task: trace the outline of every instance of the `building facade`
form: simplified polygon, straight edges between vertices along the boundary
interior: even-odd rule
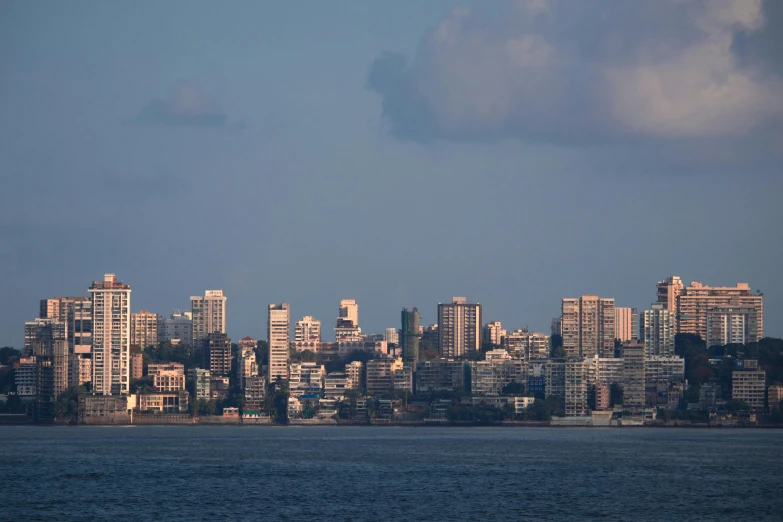
[[[193,329],[192,312],[188,311],[181,313],[178,309],[174,309],[169,317],[159,319],[159,330],[158,337],[159,341],[168,341],[175,345],[182,343],[188,344],[193,342]]]
[[[480,304],[469,304],[465,297],[453,297],[451,303],[438,305],[438,330],[439,352],[441,357],[450,358],[460,357],[466,354],[479,351],[481,347],[481,332],[482,308]]]
[[[94,281],[89,289],[93,307],[92,358],[92,393],[99,395],[129,394],[130,366],[130,338],[131,320],[130,303],[131,291],[130,286],[117,280],[115,275],[109,273],[104,276],[104,281]]]
[[[698,282],[692,282],[688,287],[684,288],[678,299],[678,309],[679,333],[686,333],[698,335],[706,341],[710,338],[710,319],[712,311],[714,320],[721,316],[731,316],[735,314],[745,322],[743,336],[753,342],[763,337],[763,295],[752,293],[750,287],[747,283],[739,283],[732,287],[710,287]],[[731,313],[730,309],[737,311]]]
[[[615,307],[615,338],[623,342],[634,340],[638,339],[639,333],[638,312],[637,308]]]
[[[226,309],[227,297],[223,290],[206,290],[204,296],[191,296],[192,332],[192,345],[195,346],[197,342],[203,339],[211,333],[226,333]]]
[[[414,307],[411,311],[406,308],[401,311],[401,345],[403,362],[408,365],[415,364],[419,358],[419,341],[421,337],[420,328],[420,317],[418,309]]]
[[[667,357],[674,355],[674,344],[677,324],[675,312],[672,310],[664,308],[663,303],[654,303],[649,310],[644,310],[642,318],[642,338],[645,348],[645,355],[648,357],[658,356]]]
[[[268,338],[267,336],[269,354],[268,375],[268,383],[274,383],[278,377],[287,381],[288,377],[289,343],[290,343],[290,303],[282,303],[280,304],[270,304],[268,308]]]
[[[321,342],[321,322],[315,319],[311,316],[305,316],[295,323],[295,331],[294,338],[295,342]]]
[[[209,370],[213,377],[222,376],[226,376],[231,373],[232,359],[232,345],[231,340],[226,334],[211,332],[202,341],[206,353]]]
[[[142,309],[139,313],[131,314],[131,345],[136,345],[143,349],[153,345],[157,345],[159,332],[159,315]]]
[[[614,298],[603,298],[593,295],[584,295],[579,298],[563,298],[562,303],[561,325],[564,349],[568,357],[591,357],[597,354],[602,357],[614,356],[615,326]]]

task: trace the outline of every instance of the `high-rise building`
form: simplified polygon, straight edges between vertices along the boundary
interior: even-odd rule
[[[240,340],[238,344],[237,365],[237,377],[240,384],[244,390],[244,384],[247,378],[258,376],[258,367],[256,359],[255,350],[257,347],[257,341],[249,336]]]
[[[745,369],[743,370],[734,370],[732,373],[732,399],[745,401],[752,409],[760,410],[764,405],[765,391],[766,371],[755,369]]]
[[[677,301],[683,289],[683,284],[679,276],[670,276],[657,283],[657,302],[662,304],[664,309],[671,310],[676,316],[678,307]]]
[[[227,298],[223,290],[206,290],[204,296],[191,296],[192,324],[192,345],[195,345],[197,341],[204,338],[210,333],[226,333],[226,306]]]
[[[488,323],[484,326],[483,333],[483,340],[490,343],[494,345],[501,345],[503,339],[506,335],[506,331],[502,327],[502,323],[498,321]]]
[[[623,405],[625,410],[636,411],[643,409],[645,405],[645,359],[644,346],[641,342],[630,341],[622,344],[623,374]]]
[[[295,333],[294,340],[297,342],[321,342],[321,322],[315,319],[311,316],[304,316],[303,318],[295,323]]]
[[[480,304],[468,304],[465,297],[453,297],[451,303],[438,305],[438,330],[439,352],[442,357],[450,358],[459,357],[469,353],[479,351],[481,347],[481,330],[482,308]]]
[[[407,365],[415,365],[419,357],[419,342],[421,335],[419,327],[420,317],[418,309],[414,307],[411,311],[406,308],[401,311],[401,342],[403,362]]]
[[[142,309],[140,312],[131,314],[131,345],[136,345],[143,349],[152,346],[157,345],[159,330],[159,315]]]
[[[168,341],[175,345],[193,342],[193,331],[192,312],[188,311],[181,313],[179,309],[174,309],[169,317],[159,319],[158,341]]]
[[[562,303],[562,316],[561,323],[563,342],[563,347],[568,357],[591,357],[597,354],[602,357],[611,356],[614,352],[615,328],[614,298],[600,298],[594,295],[584,295],[579,298],[563,298]]]
[[[674,342],[676,330],[676,320],[674,311],[665,308],[663,303],[652,303],[651,309],[643,311],[642,330],[642,340],[644,343],[646,357],[658,356],[668,357],[674,355]]]
[[[558,335],[562,335],[562,316],[559,316],[552,319],[551,324],[551,336]]]
[[[706,286],[699,282],[692,282],[688,287],[684,288],[678,300],[679,324],[679,333],[686,333],[698,335],[705,341],[709,341],[711,312],[717,330],[714,336],[717,341],[726,336],[724,332],[732,332],[732,325],[726,323],[725,328],[719,326],[718,322],[737,320],[736,326],[744,332],[738,337],[744,337],[748,343],[763,338],[763,295],[752,293],[748,283],[739,283],[734,287],[714,287]]]
[[[636,308],[616,307],[615,310],[615,338],[623,342],[638,339],[639,332],[638,319],[638,311]]]
[[[564,373],[564,408],[566,416],[583,416],[587,415],[587,395],[588,363],[582,358],[568,358],[565,363]]]
[[[130,297],[131,291],[130,286],[117,280],[114,274],[106,273],[103,281],[94,281],[89,289],[92,301],[93,314],[92,351],[92,393],[99,395],[127,394],[129,390],[130,368]]]
[[[80,296],[61,296],[40,300],[40,308],[39,317],[51,319],[60,322],[67,322],[69,305],[74,302],[90,300],[88,297]]]
[[[741,304],[738,298],[731,298],[727,304],[715,307],[707,311],[707,345],[711,346],[731,344],[744,344],[757,341],[761,338],[758,319],[759,315],[755,306]]]
[[[383,335],[383,339],[390,345],[399,345],[399,331],[395,328],[386,328],[386,329]]]
[[[202,341],[206,354],[210,372],[213,377],[226,376],[231,373],[232,353],[232,346],[231,339],[224,333],[211,332]]]
[[[274,383],[278,377],[285,380],[288,380],[288,369],[290,334],[290,303],[282,303],[280,304],[270,304],[268,308],[268,345],[269,353],[268,376],[268,383]]]
[[[345,299],[340,302],[339,311],[335,329],[336,342],[352,342],[361,341],[364,339],[358,323],[358,304],[353,299]]]
[[[88,297],[82,298],[75,298],[68,303],[68,319],[67,332],[69,349],[69,353],[77,355],[83,359],[90,360],[89,355],[92,351],[93,311],[93,307],[92,300]]]

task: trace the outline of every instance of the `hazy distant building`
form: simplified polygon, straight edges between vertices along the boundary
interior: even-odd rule
[[[138,313],[131,314],[131,339],[130,344],[138,346],[143,349],[157,344],[159,332],[159,316],[146,310],[142,310]]]
[[[757,410],[763,408],[764,404],[766,382],[766,372],[762,370],[749,370],[736,370],[732,372],[732,399],[741,400],[745,402],[752,408]]]
[[[419,355],[419,341],[421,336],[419,327],[420,317],[418,309],[414,307],[410,312],[407,308],[403,309],[401,313],[401,338],[402,356],[404,364],[414,364],[418,361]]]
[[[662,356],[666,357],[674,355],[674,343],[676,331],[676,319],[674,311],[664,308],[663,303],[653,303],[651,309],[643,311],[642,322],[642,341],[645,347],[645,354],[647,357],[658,356]]]
[[[295,331],[294,338],[295,342],[321,342],[321,322],[315,319],[311,316],[305,316],[295,323]]]
[[[759,311],[755,306],[748,304],[743,305],[738,297],[733,297],[724,305],[715,306],[707,311],[707,346],[733,344],[744,344],[757,341],[762,337],[759,328]]]
[[[204,338],[211,333],[226,333],[226,306],[227,298],[223,290],[206,290],[204,296],[191,296],[192,330],[192,344],[194,345],[199,340]]]
[[[622,344],[623,374],[623,404],[625,410],[636,411],[643,409],[645,405],[645,366],[644,345],[639,342],[631,341]]]
[[[712,287],[706,286],[699,282],[692,282],[688,287],[684,288],[678,300],[679,326],[679,333],[688,333],[698,335],[706,341],[710,338],[710,319],[712,311],[713,324],[717,324],[721,315],[729,320],[729,324],[733,320],[737,320],[738,331],[742,331],[741,337],[746,338],[748,343],[763,338],[763,296],[759,294],[753,294],[748,283],[739,283],[734,287]],[[730,333],[727,337],[725,332],[731,332],[733,325],[727,324],[723,329],[723,333],[716,333],[712,336],[716,338],[722,337],[731,338]]]
[[[506,330],[502,329],[502,323],[498,321],[488,323],[484,326],[483,333],[483,340],[490,343],[494,345],[501,345],[502,341],[506,334]]]
[[[259,371],[256,358],[255,350],[257,347],[257,341],[248,336],[239,341],[238,345],[237,362],[237,379],[241,387],[244,389],[246,380],[251,377],[258,376]]]
[[[114,274],[106,273],[103,281],[94,281],[89,289],[93,305],[92,360],[92,392],[99,395],[122,394],[129,394],[130,366],[130,298],[131,290],[129,285],[119,282]]]
[[[683,284],[679,276],[671,276],[662,280],[657,283],[657,302],[663,306],[663,309],[670,310],[677,315],[678,305],[678,299],[682,292],[683,288]]]
[[[362,341],[363,337],[361,329],[358,322],[358,305],[354,299],[345,299],[340,302],[339,312],[335,328],[335,336],[337,342],[349,342]]]
[[[268,308],[268,338],[267,336],[269,354],[268,375],[268,383],[274,383],[278,377],[285,380],[288,380],[288,369],[290,334],[290,303],[283,303],[281,304],[270,304]]]
[[[636,308],[616,307],[615,310],[615,338],[623,342],[634,340],[638,339],[639,332],[638,317],[638,311]]]
[[[562,316],[559,316],[552,319],[551,324],[551,336],[558,335],[562,335]]]
[[[597,354],[602,357],[614,355],[615,327],[614,298],[603,298],[593,295],[584,295],[579,298],[563,298],[562,303],[562,314],[561,325],[564,351],[568,357],[591,357]]]
[[[181,313],[178,309],[174,309],[169,317],[160,319],[158,337],[159,341],[168,341],[175,345],[182,343],[188,344],[193,342],[193,329],[192,312],[188,311]]]
[[[481,330],[482,308],[480,304],[469,304],[465,297],[453,297],[452,302],[447,304],[438,304],[438,326],[439,352],[442,357],[451,358],[459,357],[469,353],[479,351],[481,347]]]
[[[584,416],[588,414],[587,401],[588,364],[583,358],[569,358],[565,361],[564,374],[564,408],[566,416]]]
[[[232,345],[231,340],[226,334],[213,332],[208,334],[202,341],[205,349],[210,372],[212,377],[225,376],[231,374],[232,358]]]
[[[383,335],[383,339],[387,342],[387,344],[399,345],[399,331],[395,328],[386,328],[386,329]]]

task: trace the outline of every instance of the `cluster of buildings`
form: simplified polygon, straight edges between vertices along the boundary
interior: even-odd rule
[[[621,389],[623,411],[679,407],[687,389],[684,360],[673,352],[676,333],[694,333],[712,345],[754,342],[763,336],[763,296],[742,283],[732,287],[711,287],[695,282],[686,288],[678,276],[657,283],[657,300],[646,310],[616,307],[614,299],[589,295],[561,299],[561,314],[553,320],[549,334],[522,329],[506,330],[500,322],[484,322],[482,306],[459,296],[437,306],[437,324],[424,326],[418,308],[402,309],[398,327],[389,327],[381,334],[365,334],[359,325],[359,307],[354,299],[340,301],[332,340],[324,340],[320,321],[307,314],[292,324],[290,303],[270,304],[267,309],[267,337],[264,344],[247,336],[234,345],[226,333],[227,297],[221,289],[190,297],[191,310],[163,316],[144,310],[131,313],[131,287],[110,274],[90,285],[87,296],[42,299],[38,317],[25,324],[24,355],[16,364],[17,392],[44,405],[71,385],[87,385],[94,404],[104,404],[107,396],[133,396],[127,403],[139,412],[188,412],[192,401],[218,401],[226,398],[233,378],[242,390],[248,415],[259,414],[270,383],[288,382],[290,416],[333,415],[338,402],[351,395],[376,397],[431,396],[441,393],[459,394],[471,401],[502,402],[501,397],[516,396],[515,407],[527,407],[534,397],[558,397],[567,416],[578,417],[612,409],[613,390]],[[735,374],[731,397],[744,400],[754,408],[763,408],[766,395],[780,392],[766,389],[765,374],[751,361],[741,361]],[[204,363],[191,369],[175,363],[144,365],[143,350],[162,341],[203,347]],[[327,372],[325,362],[341,360],[358,350],[368,353],[364,363],[353,359],[337,371]],[[131,394],[131,379],[152,377],[152,390]],[[722,393],[703,387],[705,404]],[[295,356],[310,351],[309,357]]]

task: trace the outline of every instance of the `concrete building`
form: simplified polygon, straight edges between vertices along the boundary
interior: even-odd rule
[[[678,310],[678,300],[684,288],[681,278],[678,276],[671,276],[662,280],[657,283],[657,303],[660,303],[664,309],[674,312],[676,317]]]
[[[365,367],[361,361],[354,361],[345,365],[345,372],[347,381],[346,386],[352,389],[366,389],[365,371]]]
[[[527,349],[527,359],[544,358],[549,357],[550,347],[551,347],[550,336],[542,332],[529,332],[526,339]]]
[[[401,311],[401,343],[403,362],[409,365],[415,365],[419,358],[419,342],[421,335],[419,327],[420,319],[420,315],[418,309],[414,307],[411,311],[406,308]]]
[[[157,345],[159,332],[159,315],[142,309],[139,313],[131,314],[131,340],[129,344],[139,346],[142,350],[150,346]]]
[[[287,381],[288,377],[289,343],[290,339],[290,303],[282,303],[280,304],[270,304],[268,308],[268,343],[269,355],[268,376],[267,381],[271,384],[275,382],[278,377]]]
[[[358,305],[355,300],[351,299],[341,299],[335,330],[335,338],[337,342],[346,341],[360,341],[364,340],[358,320]]]
[[[418,394],[424,394],[441,391],[455,392],[456,391],[465,390],[465,363],[461,361],[457,361],[439,358],[427,361],[421,361],[417,363],[417,370],[415,376],[415,389]]]
[[[596,384],[594,389],[595,395],[595,403],[597,411],[607,411],[610,407],[610,387],[605,384]]]
[[[324,379],[326,374],[324,366],[313,362],[303,362],[299,363],[291,363],[289,366],[289,388],[291,396],[296,397],[303,395],[317,395],[319,398],[323,396]]]
[[[755,410],[761,410],[764,406],[766,386],[766,373],[762,370],[736,370],[732,372],[732,399],[742,400]]]
[[[587,360],[588,364],[588,384],[606,384],[607,386],[613,384],[622,384],[623,380],[624,362],[622,358],[615,358],[611,357],[605,358],[595,356]]]
[[[185,390],[186,380],[183,368],[176,370],[166,370],[160,371],[153,376],[153,386],[156,392],[178,393]]]
[[[386,328],[383,339],[390,345],[399,345],[399,331],[395,328]]]
[[[486,353],[486,361],[471,361],[469,365],[471,378],[471,396],[495,396],[503,394],[503,388],[512,382],[525,383],[527,367],[523,361],[518,359],[512,359],[504,349],[491,350]]]
[[[707,311],[707,346],[711,346],[731,344],[744,344],[759,341],[760,337],[758,320],[759,316],[756,307],[741,304],[739,298],[730,298],[727,304],[715,307]]]
[[[631,341],[622,344],[623,372],[623,405],[625,410],[634,411],[638,411],[644,408],[645,404],[645,368],[644,345],[638,342]]]
[[[561,325],[564,349],[568,357],[591,357],[597,354],[602,357],[610,357],[614,355],[615,326],[614,298],[600,298],[594,295],[584,295],[578,298],[563,298],[562,303],[562,314]]]
[[[92,375],[92,359],[88,356],[84,356],[80,354],[71,354],[69,357],[69,372],[70,386],[81,385],[91,381]]]
[[[247,378],[258,376],[259,370],[256,359],[255,350],[257,346],[257,341],[248,336],[239,341],[238,345],[237,364],[237,377],[241,387],[244,389],[244,383]]]
[[[137,398],[139,411],[144,412],[173,413],[186,413],[189,409],[189,397],[186,391],[178,392],[157,392],[146,394],[138,394]]]
[[[347,386],[348,380],[344,372],[332,372],[327,374],[324,380],[324,397],[328,399],[336,399],[340,400],[345,397],[345,392],[350,388]]]
[[[564,398],[563,398],[565,414],[567,417],[580,416],[585,416],[588,414],[587,393],[588,365],[583,358],[569,358],[565,361],[564,376]]]
[[[562,316],[559,316],[552,319],[551,324],[551,336],[558,335],[562,335]]]
[[[481,332],[482,308],[480,304],[468,304],[465,297],[453,297],[451,303],[438,305],[438,329],[439,351],[441,357],[450,358],[458,357],[481,350]]]
[[[648,357],[658,356],[667,357],[674,355],[674,343],[676,331],[676,316],[674,311],[664,308],[664,303],[654,303],[649,310],[643,311],[642,326],[642,338],[645,348],[645,356]]]
[[[223,290],[206,290],[204,296],[191,296],[192,330],[192,346],[205,338],[211,333],[226,333],[226,309],[227,297]]]
[[[295,333],[294,338],[295,342],[321,342],[321,322],[315,319],[311,316],[305,316],[295,323]]]
[[[502,323],[498,321],[488,323],[484,326],[483,333],[483,341],[488,342],[494,345],[501,345],[503,339],[506,335],[506,330],[502,328]]]
[[[392,394],[394,389],[394,372],[403,368],[404,366],[402,358],[382,358],[367,361],[366,370],[366,386],[367,394],[374,397],[384,396],[388,396]]]
[[[544,373],[545,389],[545,397],[559,397],[562,404],[565,394],[565,367],[566,363],[564,359],[548,359],[543,362],[542,368]]]
[[[719,315],[726,314],[730,317],[743,317],[742,336],[752,343],[763,337],[763,295],[751,293],[750,286],[746,283],[739,283],[734,287],[710,287],[698,282],[692,282],[688,287],[684,288],[678,300],[679,328],[679,333],[688,333],[698,335],[706,341],[710,338],[710,311]],[[727,325],[728,329],[722,331],[731,332],[731,326]],[[746,310],[753,309],[752,313]]]
[[[767,396],[767,403],[770,410],[781,407],[781,402],[783,402],[783,386],[779,385],[773,385],[768,387]]]
[[[682,357],[672,355],[668,357],[660,356],[653,356],[647,357],[645,353],[645,382],[646,386],[661,384],[667,384],[684,381],[684,370],[685,362]]]
[[[37,348],[38,353],[53,353],[53,344],[56,339],[61,339],[63,340],[67,338],[67,323],[47,318],[36,318],[35,320],[24,323],[24,342],[23,355],[32,355],[34,351],[34,346],[36,343],[44,345]]]
[[[130,424],[130,412],[135,406],[135,396],[108,396],[90,395],[87,394],[79,396],[79,417],[87,424],[94,422],[102,424]]]
[[[200,368],[192,368],[189,373],[189,377],[194,383],[195,398],[209,400],[211,396],[211,374],[209,370]]]
[[[638,311],[636,308],[615,307],[615,338],[623,342],[634,340],[638,339],[639,334]]]
[[[131,363],[131,379],[139,379],[143,377],[143,355],[139,347],[133,346],[130,351]]]
[[[266,381],[264,377],[257,375],[244,378],[244,385],[243,390],[246,403],[245,405],[245,409],[249,409],[260,408],[264,401],[266,390]]]
[[[130,286],[117,280],[115,274],[106,273],[103,281],[94,281],[89,289],[93,307],[92,358],[92,393],[99,395],[129,394],[130,366],[130,323],[131,319],[130,300],[131,291]]]
[[[81,297],[79,298],[68,298],[67,327],[67,332],[69,351],[70,354],[75,354],[84,359],[90,359],[89,355],[92,353],[93,309],[92,302],[89,297]]]
[[[231,373],[232,359],[232,345],[231,340],[226,334],[212,332],[202,339],[203,346],[204,346],[210,372],[213,377],[220,376],[226,376]]]
[[[182,343],[188,344],[193,342],[193,329],[192,312],[188,311],[181,313],[178,309],[174,309],[168,318],[160,318],[158,336],[159,341],[168,341],[175,345]]]
[[[89,297],[77,296],[61,296],[40,300],[39,314],[38,317],[42,319],[50,319],[59,322],[66,323],[67,321],[69,307],[71,303],[79,301],[89,301]]]

